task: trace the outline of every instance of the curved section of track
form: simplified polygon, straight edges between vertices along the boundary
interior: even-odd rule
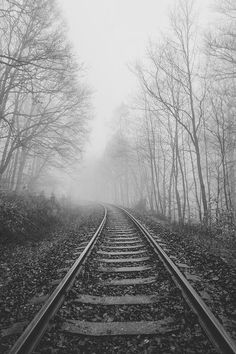
[[[166,353],[173,352],[173,348],[177,348],[175,353],[182,353],[189,349],[191,353],[225,353],[236,353],[235,345],[223,328],[183,275],[158,243],[136,219],[129,212],[124,209],[109,206],[98,229],[89,243],[45,304],[12,349],[10,353],[30,353],[41,340],[36,353],[47,352],[49,347],[58,349],[58,343],[64,348],[66,353],[78,351],[97,353],[146,352],[152,352]],[[59,320],[55,318],[51,328],[43,335],[49,321],[57,311]],[[210,341],[209,341],[200,327],[204,329]]]

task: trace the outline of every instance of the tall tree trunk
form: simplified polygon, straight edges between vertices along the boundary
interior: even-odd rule
[[[23,173],[26,161],[27,155],[27,150],[23,147],[22,147],[20,156],[19,165],[17,176],[17,178],[15,190],[17,192],[19,192],[22,186],[22,183]]]
[[[195,168],[192,154],[191,147],[192,146],[189,146],[190,154],[191,163],[193,176],[195,191],[195,195],[196,201],[198,208],[198,212],[200,221],[202,221],[202,216],[201,207],[198,195],[197,183],[195,173]]]

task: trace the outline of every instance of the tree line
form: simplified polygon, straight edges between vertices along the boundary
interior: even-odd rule
[[[182,223],[199,221],[208,225],[214,222],[232,223],[235,219],[236,205],[236,153],[236,125],[235,121],[236,107],[236,6],[235,0],[223,0],[215,5],[217,24],[203,34],[200,30],[194,1],[179,0],[169,17],[169,30],[157,41],[148,44],[146,57],[142,62],[138,62],[131,68],[138,81],[137,93],[130,104],[121,106],[115,118],[116,131],[107,148],[103,157],[106,182],[107,198],[128,206],[136,204],[147,205],[150,209],[171,220]]]
[[[65,167],[73,163],[81,155],[87,132],[87,122],[89,117],[90,99],[90,93],[84,82],[84,70],[83,65],[77,63],[73,50],[66,36],[66,28],[54,0],[0,0],[0,189],[19,191],[25,188],[34,190],[42,177],[54,166],[59,167]]]

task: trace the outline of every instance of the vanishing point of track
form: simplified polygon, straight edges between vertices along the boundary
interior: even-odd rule
[[[158,266],[157,261],[161,263],[181,292],[181,295],[188,304],[191,309],[197,316],[200,325],[215,348],[219,353],[236,354],[236,348],[234,343],[216,318],[181,272],[177,266],[165,252],[158,237],[153,237],[138,220],[127,211],[121,208],[108,206],[104,208],[104,216],[97,230],[84,249],[79,251],[79,255],[64,277],[38,313],[28,326],[12,348],[10,353],[30,353],[36,348],[48,327],[49,322],[59,310],[69,291],[75,284],[81,274],[85,273],[88,262],[95,268],[90,269],[90,278],[85,282],[93,284],[96,273],[101,274],[94,294],[86,293],[86,287],[81,290],[79,281],[77,285],[77,294],[72,302],[82,305],[90,304],[92,306],[124,306],[136,307],[138,312],[141,306],[146,306],[159,301],[158,294],[155,290],[155,284],[162,275],[158,273]],[[165,320],[158,320],[158,316],[154,316],[151,321],[141,316],[141,321],[125,319],[120,321],[107,320],[98,322],[91,322],[79,319],[69,319],[63,325],[64,330],[86,336],[130,336],[151,335],[155,336],[171,329],[172,324]],[[137,289],[143,290],[143,294],[137,293]],[[129,289],[124,292],[119,290],[125,288]],[[105,286],[106,292],[102,293]],[[111,293],[109,289],[114,289]]]

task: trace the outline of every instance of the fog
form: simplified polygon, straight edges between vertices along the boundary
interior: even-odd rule
[[[236,9],[234,0],[85,0],[45,0],[43,7],[41,0],[33,2],[10,2],[2,0],[3,24],[0,29],[0,44],[3,54],[0,53],[0,190],[19,193],[23,192],[53,194],[75,201],[87,200],[99,202],[104,201],[131,207],[146,208],[172,220],[188,221],[222,217],[236,209],[236,162],[235,121]]]
[[[116,109],[123,104],[132,104],[132,98],[137,91],[137,79],[130,69],[134,63],[144,58],[146,54],[146,49],[149,41],[157,39],[168,30],[169,22],[168,15],[178,2],[174,0],[147,0],[130,0],[126,1],[104,0],[99,1],[91,0],[86,1],[78,0],[59,0],[60,6],[64,18],[68,26],[69,38],[72,43],[78,58],[84,62],[86,67],[86,77],[93,90],[93,118],[89,125],[91,130],[88,143],[85,149],[83,160],[72,179],[65,177],[64,191],[74,197],[93,200],[107,199],[106,189],[101,191],[101,187],[104,183],[99,167],[107,144],[116,129],[113,122]],[[214,19],[214,14],[211,7],[212,1],[199,1],[195,1],[198,15],[198,24],[204,28],[205,24]]]
[[[158,38],[161,34],[168,30],[168,13],[177,5],[177,0],[101,0],[97,1],[93,0],[60,0],[59,3],[65,20],[68,26],[69,36],[79,60],[83,61],[87,69],[86,75],[89,83],[93,89],[94,118],[91,124],[92,132],[90,136],[90,143],[86,150],[86,156],[101,156],[111,133],[109,126],[115,111],[122,102],[127,102],[137,89],[137,81],[134,75],[130,72],[129,67],[135,62],[145,57],[146,49],[149,40]],[[214,1],[210,0],[196,0],[196,9],[199,14],[198,23],[203,26],[213,20],[214,14],[211,8]]]

